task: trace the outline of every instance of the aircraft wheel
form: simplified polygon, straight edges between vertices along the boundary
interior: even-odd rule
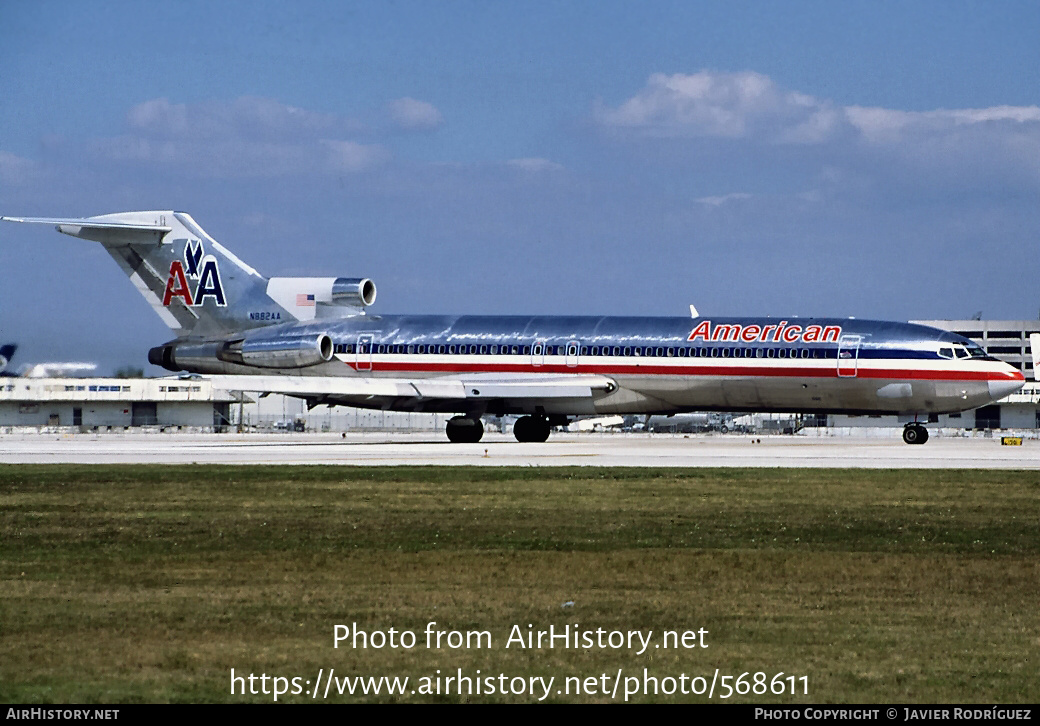
[[[543,442],[548,439],[550,432],[549,422],[545,419],[532,416],[523,416],[517,420],[514,424],[513,430],[515,438],[520,442]]]
[[[919,424],[912,424],[904,427],[903,434],[903,439],[905,443],[912,445],[919,445],[923,444],[928,440],[929,436],[926,428]]]
[[[514,436],[518,442],[525,442],[530,441],[530,431],[533,420],[533,418],[529,416],[525,416],[518,419],[514,422],[513,429]]]
[[[549,437],[551,429],[547,420],[543,419],[535,419],[535,425],[533,431],[532,441],[539,442],[545,442]]]
[[[476,443],[480,441],[484,432],[482,420],[463,416],[457,416],[448,421],[446,427],[446,433],[449,440],[453,443]]]

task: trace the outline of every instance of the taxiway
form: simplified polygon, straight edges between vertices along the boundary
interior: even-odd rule
[[[1002,446],[999,438],[933,437],[925,446],[907,446],[895,438],[771,436],[703,436],[627,434],[555,434],[547,443],[517,443],[510,435],[488,434],[478,444],[451,444],[439,433],[261,434],[109,433],[101,434],[38,433],[0,434],[0,463],[70,463],[93,464],[128,463],[211,464],[321,464],[381,466],[574,466],[932,468],[1040,469],[1040,442],[1026,439],[1021,446]]]

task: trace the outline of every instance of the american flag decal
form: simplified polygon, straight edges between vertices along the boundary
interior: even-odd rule
[[[297,294],[296,299],[296,306],[304,306],[315,307],[315,298],[314,294]]]

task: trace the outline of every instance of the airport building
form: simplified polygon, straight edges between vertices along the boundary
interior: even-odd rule
[[[218,430],[229,425],[231,404],[238,400],[231,392],[215,390],[210,382],[204,380],[80,378],[40,378],[0,377],[0,430],[6,427],[80,427],[84,429],[120,429],[128,427],[149,426],[177,427],[204,430]]]
[[[262,397],[214,388],[211,382],[202,377],[149,379],[0,377],[0,430],[76,428],[84,431],[125,429],[130,427],[217,432],[239,430],[256,431],[311,431],[342,432],[360,430],[418,431],[443,431],[449,415],[365,410],[343,407],[318,406],[309,410],[303,400],[276,394]]]

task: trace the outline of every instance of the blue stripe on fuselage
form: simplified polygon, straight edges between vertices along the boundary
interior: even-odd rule
[[[804,331],[811,326],[840,329],[840,336],[855,335],[863,338],[857,354],[860,359],[933,359],[937,356],[933,349],[938,342],[972,344],[966,339],[949,332],[914,324],[853,319],[814,318],[701,318],[529,316],[375,316],[364,315],[351,318],[290,324],[265,328],[265,334],[273,334],[279,329],[295,332],[310,331],[329,334],[337,346],[356,345],[360,334],[371,335],[374,346],[487,345],[532,346],[537,342],[553,346],[565,346],[574,340],[587,347],[644,347],[682,349],[684,359],[686,349],[748,349],[810,350],[812,358],[837,358],[839,344],[834,340],[819,342],[758,340],[689,341],[689,335],[705,320],[710,321],[712,331],[718,327],[736,326],[743,330],[798,326]]]

